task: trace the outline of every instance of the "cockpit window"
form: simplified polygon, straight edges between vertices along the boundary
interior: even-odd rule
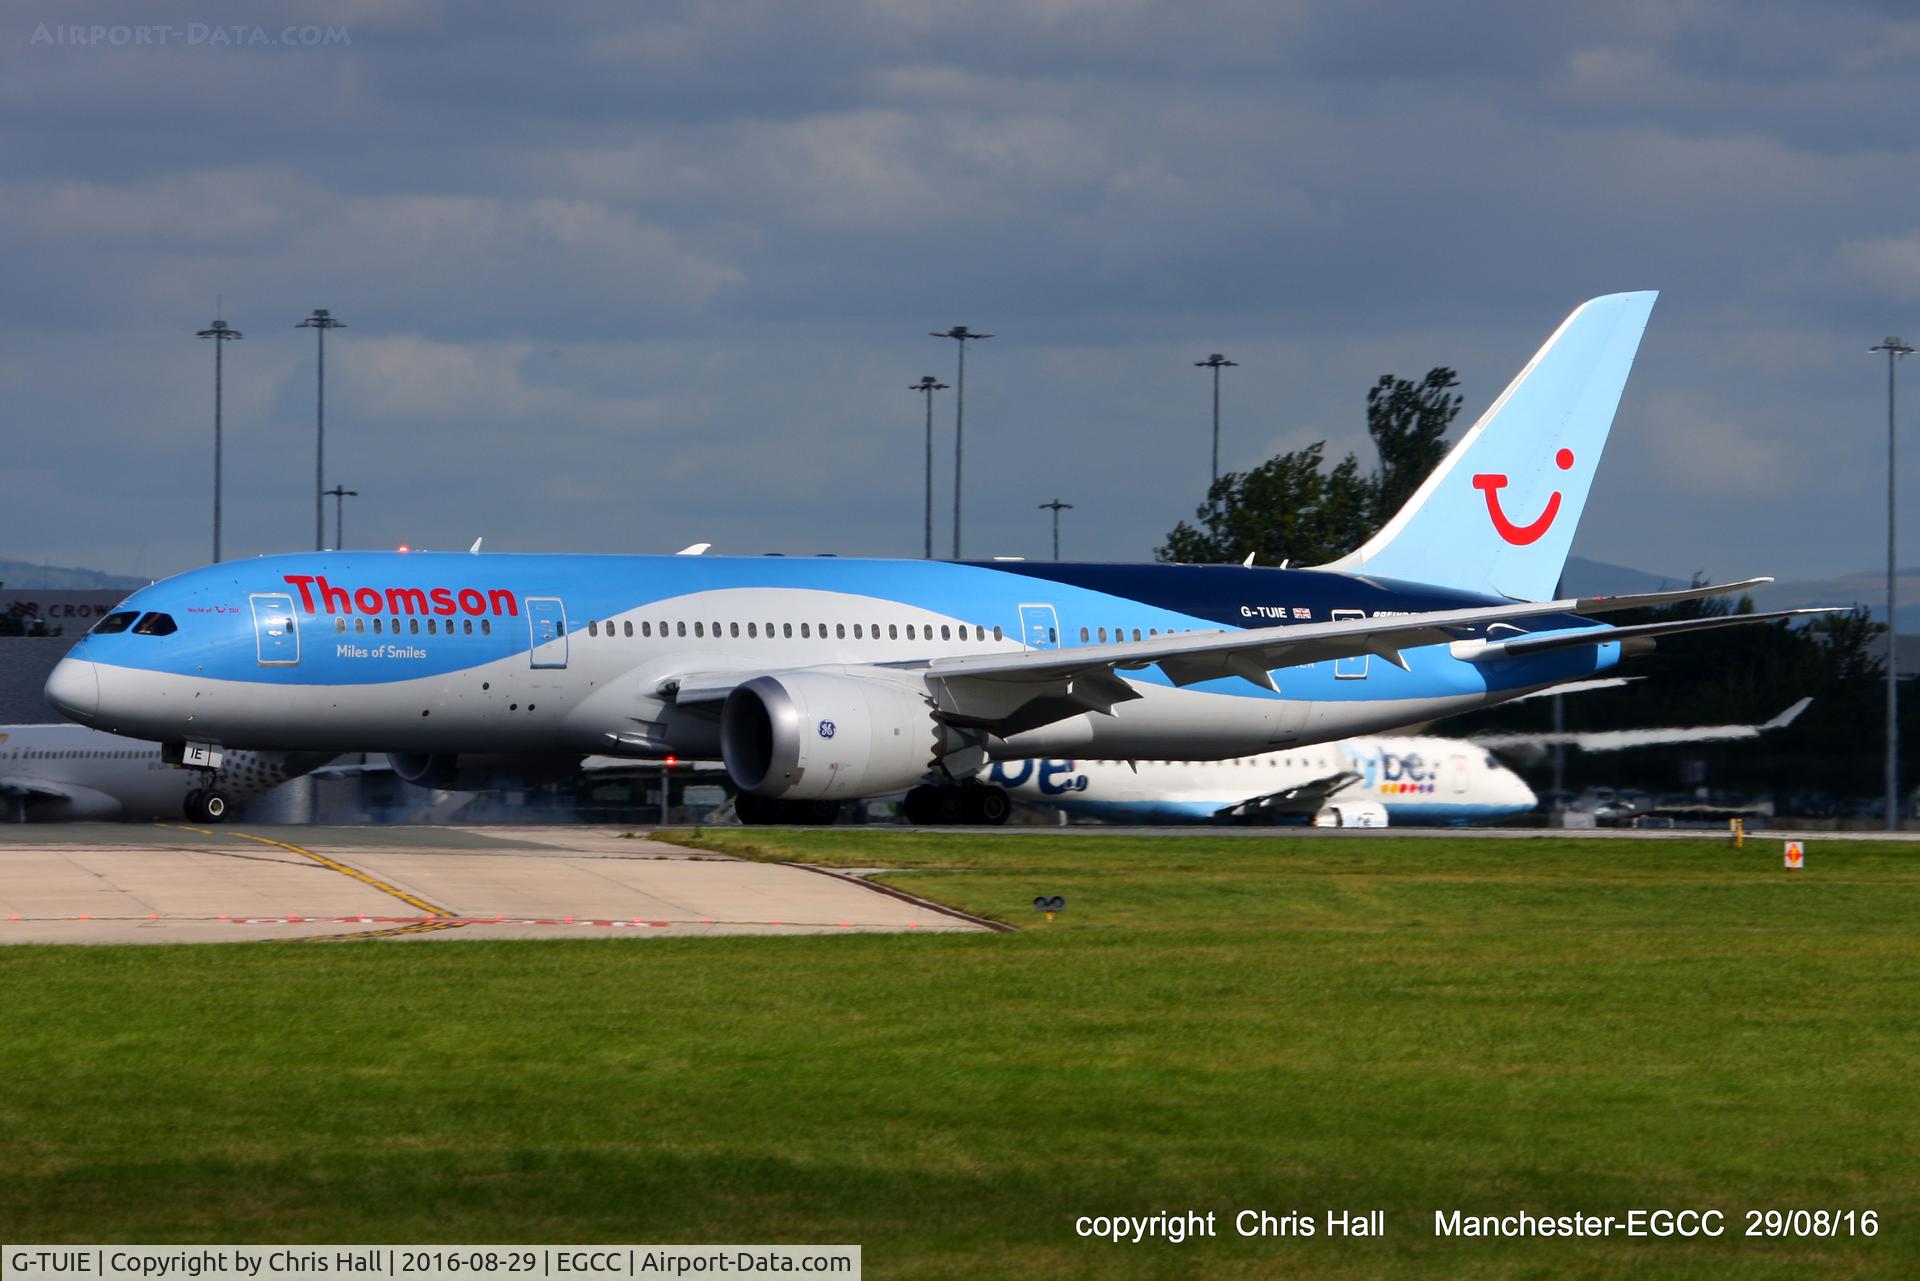
[[[125,631],[139,615],[137,611],[118,611],[107,615],[99,620],[91,630],[95,634],[111,634]]]
[[[177,625],[170,615],[157,612],[150,612],[141,617],[133,629],[134,633],[139,635],[162,636],[173,634],[177,629]]]

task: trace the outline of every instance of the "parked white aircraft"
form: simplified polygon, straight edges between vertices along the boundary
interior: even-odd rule
[[[1530,787],[1487,752],[1464,740],[1429,737],[1367,737],[1219,761],[1043,760],[995,763],[991,777],[1018,798],[1051,806],[1071,814],[1117,822],[1174,824],[1309,821],[1328,826],[1445,825],[1527,812],[1537,801]]]
[[[1123,823],[1311,822],[1325,826],[1452,825],[1528,812],[1537,802],[1531,788],[1488,750],[1568,744],[1592,752],[1643,746],[1752,738],[1790,725],[1812,700],[1805,698],[1764,724],[1705,726],[1580,733],[1502,734],[1469,739],[1428,736],[1366,737],[1221,761],[1032,760],[994,763],[991,777],[1019,799],[1051,806],[1070,814]]]
[[[227,805],[251,799],[332,759],[332,753],[229,752],[224,769],[222,794],[215,797],[218,813],[206,803],[201,774],[163,761],[161,745],[70,725],[33,724],[0,726],[0,792],[14,821],[73,821],[187,817],[216,823],[226,816]]]

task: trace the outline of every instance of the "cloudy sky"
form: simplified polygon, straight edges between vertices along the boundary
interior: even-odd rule
[[[958,323],[994,333],[968,360],[966,554],[1046,555],[1049,498],[1067,500],[1062,550],[1073,559],[1142,559],[1202,499],[1208,467],[1207,353],[1227,353],[1223,458],[1237,468],[1318,439],[1365,456],[1363,393],[1377,374],[1458,368],[1471,420],[1574,304],[1598,292],[1663,290],[1574,550],[1661,573],[1816,575],[1875,567],[1885,555],[1885,366],[1865,349],[1890,332],[1920,339],[1920,18],[1909,4],[1706,0],[1548,5],[1039,0],[1016,3],[374,3],[108,3],[11,4],[0,16],[0,238],[7,491],[0,554],[156,576],[208,558],[213,352],[193,335],[223,306],[245,340],[226,346],[227,554],[303,548],[312,542],[314,335],[293,325],[318,305],[347,321],[328,345],[328,478],[351,487],[349,544],[660,552],[707,540],[723,551],[919,555],[922,521],[921,374],[953,382],[954,344],[926,334]],[[951,551],[951,392],[936,402],[936,547]],[[1920,502],[1920,433],[1908,431],[1901,485]],[[1920,408],[1920,360],[1905,375]]]

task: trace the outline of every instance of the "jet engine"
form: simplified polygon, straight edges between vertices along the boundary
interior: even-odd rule
[[[757,677],[731,690],[723,704],[721,718],[722,756],[732,781],[742,790],[762,796],[799,800],[856,798],[899,791],[921,782],[945,745],[946,730],[934,720],[932,704],[924,694],[895,681],[825,672],[801,672]]]
[[[388,760],[397,777],[414,786],[446,791],[475,792],[547,784],[565,779],[577,772],[582,758],[575,756],[529,755],[388,753]]]

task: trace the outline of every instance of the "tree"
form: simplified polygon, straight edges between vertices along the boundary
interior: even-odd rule
[[[1366,395],[1367,426],[1381,461],[1376,475],[1362,475],[1358,459],[1351,453],[1323,473],[1325,441],[1274,457],[1249,472],[1223,474],[1210,489],[1207,504],[1196,510],[1196,524],[1181,522],[1155,552],[1158,560],[1187,563],[1235,563],[1251,554],[1261,563],[1320,564],[1358,547],[1401,506],[1446,453],[1445,435],[1463,401],[1449,392],[1459,384],[1452,368],[1435,367],[1418,383],[1383,374]]]
[[[1454,369],[1434,366],[1419,383],[1383,374],[1366,395],[1367,425],[1380,459],[1374,506],[1376,522],[1381,524],[1395,514],[1447,454],[1446,435],[1464,402],[1461,396],[1448,394],[1459,385]]]
[[[1363,541],[1372,529],[1373,481],[1360,475],[1358,460],[1350,453],[1327,473],[1322,472],[1324,441],[1276,457],[1245,473],[1226,473],[1210,488],[1208,504],[1196,510],[1197,527],[1181,521],[1155,555],[1162,561],[1203,564],[1240,562],[1250,554],[1269,566],[1286,560],[1309,565],[1333,559]]]

